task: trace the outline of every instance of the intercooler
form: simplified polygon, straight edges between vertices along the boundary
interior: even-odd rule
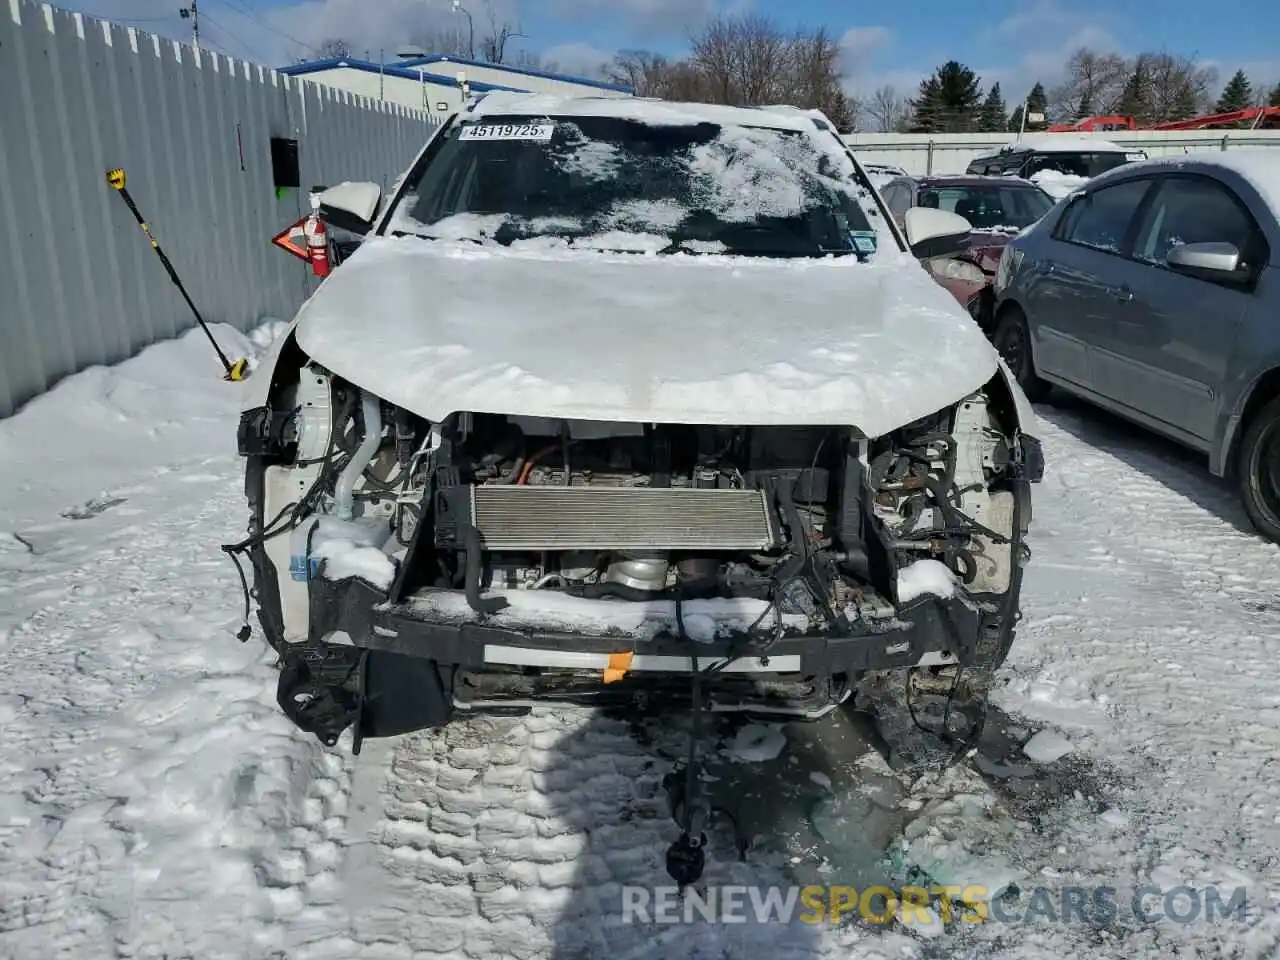
[[[485,549],[492,551],[589,550],[641,551],[645,550],[762,551],[781,545],[779,532],[763,490],[589,486],[573,487],[492,484],[472,486],[470,501],[472,523],[480,532]]]

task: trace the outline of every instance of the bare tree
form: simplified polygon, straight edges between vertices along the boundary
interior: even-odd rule
[[[1199,66],[1194,59],[1162,51],[1141,56],[1145,59],[1146,73],[1149,81],[1148,102],[1153,121],[1160,122],[1187,118],[1211,109],[1211,89],[1217,82],[1216,68]]]
[[[911,113],[910,107],[906,99],[898,94],[894,86],[886,85],[876,89],[863,107],[877,132],[892,132],[899,131],[909,122]]]
[[[331,38],[320,43],[316,49],[321,59],[341,59],[351,57],[353,52],[350,42],[342,38]]]
[[[457,56],[464,56],[467,49],[467,39],[463,31],[453,28],[432,27],[413,32],[408,38],[409,44],[428,53],[436,53]]]
[[[1118,109],[1132,65],[1119,55],[1112,53],[1101,53],[1083,46],[1073,52],[1066,65],[1066,78],[1063,84],[1051,91],[1048,104],[1050,116],[1057,120],[1078,120],[1089,116],[1112,114]]]
[[[540,70],[550,72],[559,72],[560,68],[557,62],[545,60],[542,56],[532,51],[521,49],[516,52],[510,61],[511,65],[525,69]]]
[[[786,33],[767,17],[754,14],[720,16],[707,24],[691,40],[691,56],[684,64],[660,64],[665,86],[680,89],[717,103],[736,105],[784,104],[821,109],[842,130],[852,130],[856,123],[856,104],[843,88],[840,66],[841,53],[838,42],[823,28]],[[651,72],[657,63],[632,60],[626,66]]]
[[[631,87],[637,96],[661,96],[658,91],[670,69],[670,65],[666,58],[650,51],[640,50],[622,50],[617,53],[613,61],[607,68],[607,79],[611,82]]]
[[[509,40],[516,37],[525,37],[519,25],[506,20],[500,22],[491,3],[486,0],[485,5],[488,23],[488,30],[480,39],[478,50],[482,59],[495,64],[505,63],[506,47]]]
[[[791,39],[788,47],[789,83],[783,93],[784,101],[816,108],[828,116],[842,134],[856,131],[860,104],[843,88],[840,64],[841,50],[838,42],[823,27],[811,32],[798,31]]]

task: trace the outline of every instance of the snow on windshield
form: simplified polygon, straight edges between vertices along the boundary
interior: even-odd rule
[[[510,243],[556,238],[582,248],[608,237],[611,249],[677,252],[727,252],[776,256],[815,256],[833,253],[870,254],[866,236],[879,234],[873,198],[853,183],[853,163],[834,144],[800,131],[704,123],[664,127],[608,116],[547,119],[477,125],[501,128],[493,133],[458,135],[473,123],[446,132],[438,153],[412,174],[389,222],[389,230],[439,239]]]

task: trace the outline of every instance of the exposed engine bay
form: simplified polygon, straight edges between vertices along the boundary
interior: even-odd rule
[[[305,368],[277,408],[242,423],[242,445],[264,452],[263,543],[277,571],[290,571],[281,588],[283,641],[299,642],[309,638],[306,585],[326,565],[311,548],[333,536],[386,557],[392,602],[432,589],[462,591],[475,615],[495,614],[510,603],[495,591],[552,591],[579,598],[614,602],[701,598],[756,598],[808,621],[808,629],[840,631],[852,617],[891,617],[902,600],[899,572],[925,559],[945,565],[960,592],[978,605],[997,603],[1015,576],[1015,440],[1001,424],[1003,398],[977,392],[957,405],[881,438],[864,438],[847,426],[743,427],[562,421],[486,413],[459,413],[443,423],[428,423],[312,366]]]
[[[390,736],[446,722],[454,709],[518,710],[546,700],[596,703],[601,688],[629,678],[637,701],[662,686],[686,685],[694,717],[686,778],[671,777],[672,803],[680,807],[681,838],[668,852],[668,871],[683,884],[702,871],[702,809],[696,782],[698,723],[708,682],[744,710],[816,718],[849,697],[857,676],[905,666],[908,696],[941,699],[943,736],[964,669],[989,677],[1011,644],[1030,509],[1027,481],[1040,478],[1039,447],[1018,432],[1015,402],[999,378],[950,408],[881,437],[867,438],[849,426],[739,426],[619,423],[466,412],[433,424],[313,366],[300,366],[295,383],[278,388],[275,403],[245,412],[238,435],[253,516],[247,540],[223,549],[250,554],[264,632],[283,660],[277,700],[293,721],[331,745],[351,725],[356,753],[363,736]],[[675,617],[657,633],[626,635],[619,612],[670,608]],[[714,604],[755,604],[760,612],[749,624],[717,622]],[[605,626],[570,629],[556,619],[565,604],[593,611]],[[712,630],[695,639],[688,616],[700,602],[698,621]],[[540,612],[520,598],[555,599]],[[985,711],[985,687],[970,689]]]

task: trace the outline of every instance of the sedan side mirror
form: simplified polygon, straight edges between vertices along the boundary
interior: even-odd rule
[[[382,197],[381,187],[374,183],[364,182],[343,182],[320,193],[320,215],[324,221],[337,228],[362,236],[369,233],[372,229]]]
[[[972,226],[968,220],[954,213],[926,207],[913,207],[907,210],[903,219],[904,230],[912,255],[919,259],[926,259],[943,256],[952,256],[967,249],[970,245]]]
[[[1202,242],[1183,244],[1173,247],[1166,256],[1166,263],[1171,267],[1189,275],[1211,280],[1247,280],[1246,272],[1241,270],[1241,253],[1234,244],[1227,242]]]

